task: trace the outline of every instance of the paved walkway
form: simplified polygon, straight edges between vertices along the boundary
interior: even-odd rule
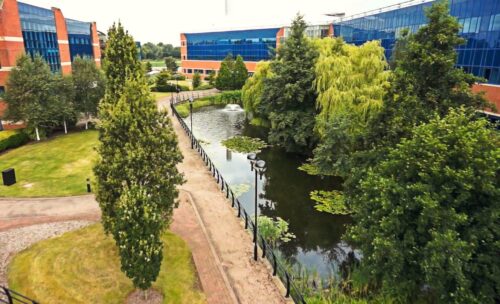
[[[83,196],[44,198],[0,198],[0,231],[27,226],[46,223],[76,220],[98,221],[100,217],[100,210],[95,200],[93,195],[85,195]]]
[[[235,217],[235,212],[209,172],[197,152],[190,148],[190,141],[175,117],[172,122],[179,140],[179,146],[184,157],[183,161],[178,167],[188,181],[180,188],[187,191],[192,195],[194,203],[208,234],[209,242],[214,243],[215,250],[222,266],[236,295],[238,303],[285,303],[283,296],[283,291],[279,288],[266,265],[261,259],[255,263],[253,259],[253,249],[251,236],[243,227],[241,222]],[[168,107],[169,98],[164,98],[159,102],[160,107]]]

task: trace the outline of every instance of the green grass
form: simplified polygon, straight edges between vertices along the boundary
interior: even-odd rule
[[[0,185],[0,197],[32,197],[77,195],[86,193],[86,178],[93,178],[92,168],[96,154],[94,148],[97,144],[97,131],[86,131],[54,137],[48,140],[23,146],[0,155],[0,171],[13,167],[16,172],[17,184],[9,186]]]
[[[97,224],[82,229],[64,234],[58,237],[40,242],[16,255],[8,267],[8,279],[10,288],[19,292],[42,303],[123,303],[128,294],[134,290],[132,283],[120,270],[120,261],[114,240],[110,236],[105,236],[101,224]],[[164,294],[164,303],[206,303],[204,294],[200,290],[190,252],[185,242],[177,236],[170,232],[166,232],[163,237],[164,243],[163,260],[159,276],[153,287]]]
[[[193,103],[193,110],[195,110],[204,107],[214,105],[216,105],[216,99],[214,98],[204,98],[196,100]],[[175,106],[179,114],[182,118],[185,118],[189,116],[189,104],[190,103],[186,102]]]
[[[174,84],[174,85],[177,84],[180,86],[186,86],[190,88],[191,91],[192,89],[192,81],[190,80],[177,80],[179,81],[174,80],[170,80],[169,83]]]
[[[151,63],[152,67],[166,67],[165,62],[162,60],[145,60],[148,61]]]
[[[172,93],[168,92],[152,92],[153,96],[158,100],[165,97],[169,97]]]

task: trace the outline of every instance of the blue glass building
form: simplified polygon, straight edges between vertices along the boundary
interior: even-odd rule
[[[192,60],[221,61],[230,53],[234,56],[242,56],[244,61],[254,61],[267,60],[271,58],[270,49],[276,48],[277,40],[276,36],[280,28],[267,28],[269,29],[247,30],[220,32],[198,33],[186,33],[187,47],[187,59]]]
[[[500,0],[450,0],[450,6],[451,14],[457,18],[462,26],[461,35],[468,41],[457,49],[458,55],[457,66],[477,76],[485,78],[492,84],[500,84]],[[364,14],[360,17],[354,16],[334,24],[334,36],[343,37],[346,42],[360,45],[371,40],[380,40],[385,49],[387,59],[391,57],[394,45],[402,30],[406,28],[415,33],[419,28],[426,24],[425,9],[431,6],[435,1],[424,1],[404,7],[395,6],[385,11]]]
[[[19,2],[18,5],[23,39],[24,41],[25,51],[32,56],[41,55],[49,65],[52,71],[59,71],[61,66],[59,51],[54,14],[52,10],[42,8]]]
[[[73,61],[75,57],[79,56],[82,57],[88,57],[93,58],[93,52],[91,26],[90,22],[84,22],[70,19],[66,19],[66,24],[68,33],[68,37],[70,52],[71,61]]]

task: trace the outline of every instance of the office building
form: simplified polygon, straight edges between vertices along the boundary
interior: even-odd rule
[[[16,64],[16,60],[21,54],[26,53],[32,56],[41,55],[49,65],[52,71],[67,74],[71,73],[71,62],[77,56],[84,56],[93,58],[98,66],[100,66],[101,53],[99,45],[99,40],[95,22],[84,22],[65,18],[61,10],[57,8],[46,9],[14,0],[2,0],[0,4],[0,91],[4,90],[9,73]]]

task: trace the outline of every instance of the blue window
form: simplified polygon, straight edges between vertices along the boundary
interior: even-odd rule
[[[42,56],[49,65],[52,71],[55,72],[60,70],[60,63],[59,48],[57,38],[54,13],[50,10],[19,2],[18,5],[24,44],[26,52],[32,56],[38,55]]]
[[[254,61],[267,60],[271,58],[271,49],[276,49],[276,36],[279,28],[237,31],[203,33],[185,34],[187,39],[187,60],[206,60],[221,61],[230,53],[235,57],[239,55],[246,61]]]
[[[461,35],[468,41],[458,48],[457,65],[467,71],[473,73],[477,76],[489,78],[489,83],[500,84],[500,0],[450,0],[450,13],[457,18],[462,27]],[[346,19],[334,24],[334,35],[343,37],[345,41],[356,45],[360,45],[370,40],[381,40],[381,44],[386,50],[386,55],[389,59],[395,42],[404,28],[408,28],[411,32],[415,32],[427,22],[424,10],[432,5],[433,1],[426,3],[422,3],[407,7],[399,8],[389,11],[356,18]]]
[[[68,32],[69,43],[71,62],[76,56],[84,57],[93,58],[93,49],[91,35],[91,24],[87,22],[84,22],[70,19],[66,19],[66,23]]]

